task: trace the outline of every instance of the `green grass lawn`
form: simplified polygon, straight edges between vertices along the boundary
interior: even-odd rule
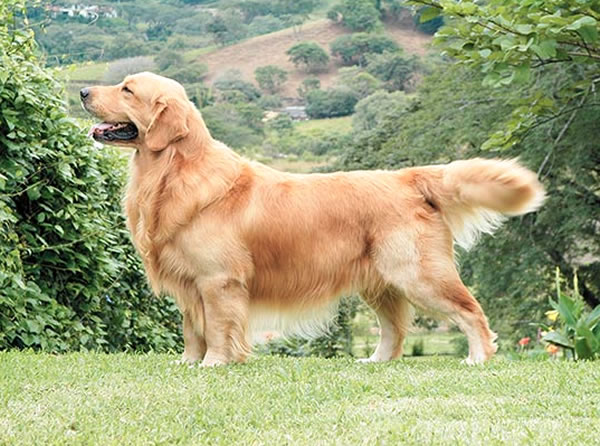
[[[303,121],[300,121],[295,124],[295,128],[300,134],[317,136],[324,133],[338,132],[339,133],[348,133],[352,128],[352,116],[346,116],[344,117],[321,119],[315,119]]]
[[[295,444],[466,444],[597,444],[600,437],[600,368],[598,363],[529,360],[512,362],[500,357],[483,367],[466,367],[455,358],[439,357],[364,365],[345,359],[287,359],[259,357],[246,364],[210,369],[191,368],[171,364],[174,355],[72,354],[61,356],[16,352],[0,352],[0,444],[14,445],[51,444],[224,444],[264,444],[268,445]]]

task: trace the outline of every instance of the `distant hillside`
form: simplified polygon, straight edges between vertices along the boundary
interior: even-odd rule
[[[246,80],[254,82],[254,70],[258,67],[266,65],[278,65],[289,72],[288,80],[283,87],[281,94],[286,97],[294,97],[298,95],[296,91],[302,80],[309,76],[306,72],[296,69],[288,59],[286,52],[293,45],[301,41],[314,41],[323,47],[329,53],[329,45],[333,40],[341,35],[351,33],[347,29],[328,20],[322,19],[303,25],[298,33],[291,28],[260,36],[198,56],[197,60],[208,65],[209,71],[205,80],[209,85],[221,74],[230,69],[236,69],[240,71]],[[408,53],[420,56],[424,55],[431,40],[431,36],[417,31],[411,24],[394,22],[385,24],[385,31],[391,37]],[[332,59],[326,72],[311,75],[320,79],[323,89],[333,84],[338,71],[342,66],[337,60]]]

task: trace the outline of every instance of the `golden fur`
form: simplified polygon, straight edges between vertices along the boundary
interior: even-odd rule
[[[544,199],[544,190],[534,174],[514,161],[477,159],[441,165],[390,171],[363,171],[326,174],[294,174],[277,171],[259,163],[246,160],[210,136],[200,114],[188,100],[182,87],[173,81],[147,72],[128,77],[116,86],[92,87],[84,105],[91,113],[108,122],[134,122],[140,133],[134,141],[122,143],[137,148],[131,164],[131,175],[125,198],[125,208],[133,241],[142,258],[153,291],[173,294],[184,316],[185,362],[202,361],[205,366],[245,360],[250,350],[250,327],[266,313],[295,326],[300,318],[328,315],[340,295],[357,291],[376,313],[381,327],[381,340],[370,361],[384,361],[400,356],[413,305],[451,319],[465,332],[469,341],[468,363],[479,363],[491,357],[497,349],[482,308],[461,281],[454,264],[453,239],[468,247],[480,231],[491,232],[501,221],[502,215],[517,215],[537,209]]]

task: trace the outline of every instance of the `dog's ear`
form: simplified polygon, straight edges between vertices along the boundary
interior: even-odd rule
[[[146,132],[145,138],[145,142],[148,148],[153,151],[159,151],[164,149],[170,144],[188,135],[189,131],[187,124],[188,105],[181,100],[176,98],[167,98],[160,96],[153,100],[152,120]]]

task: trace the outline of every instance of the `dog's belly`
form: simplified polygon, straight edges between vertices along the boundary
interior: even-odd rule
[[[370,252],[371,246],[366,236],[354,234],[347,231],[325,231],[319,228],[301,228],[290,226],[285,229],[271,226],[269,230],[263,231],[248,238],[247,244],[253,263],[253,275],[249,284],[249,289],[251,300],[262,305],[283,309],[298,309],[326,305],[331,299],[360,288],[368,273],[371,259]]]

